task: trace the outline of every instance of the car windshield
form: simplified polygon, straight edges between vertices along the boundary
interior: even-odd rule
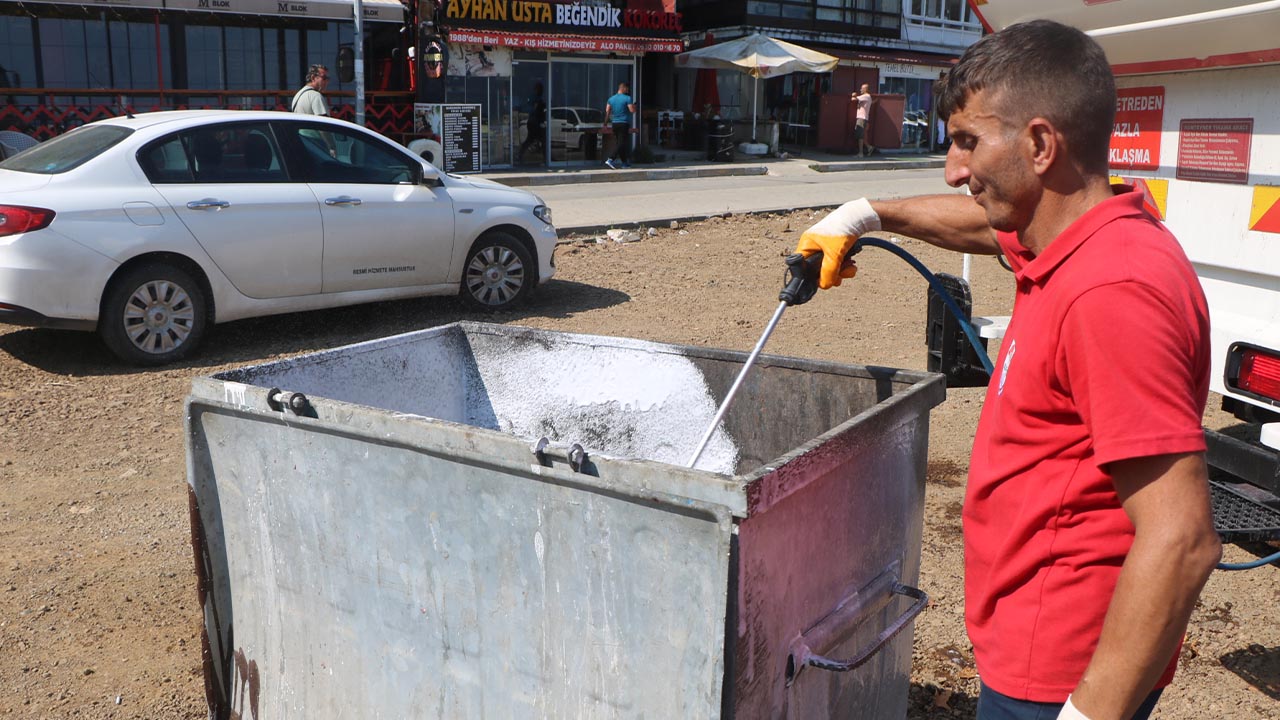
[[[131,129],[112,125],[92,125],[79,128],[34,146],[0,163],[1,169],[42,174],[56,174],[65,172],[79,166],[118,143],[135,131]]]
[[[603,123],[604,119],[602,110],[581,108],[577,110],[580,123]]]

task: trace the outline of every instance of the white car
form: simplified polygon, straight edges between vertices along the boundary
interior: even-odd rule
[[[478,309],[504,309],[524,300],[536,285],[552,277],[556,233],[548,207],[535,195],[482,179],[448,175],[386,138],[344,121],[289,113],[206,110],[151,113],[90,123],[0,162],[0,323],[97,331],[112,351],[129,362],[154,365],[175,361],[192,351],[212,322],[418,296],[458,294]]]
[[[566,106],[550,108],[551,124],[552,145],[570,147],[585,152],[589,144],[599,142],[601,132],[605,124],[604,112],[600,109],[581,107]]]

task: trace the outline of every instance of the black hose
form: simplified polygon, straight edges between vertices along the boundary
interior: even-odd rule
[[[956,302],[935,275],[922,263],[910,253],[891,242],[877,238],[863,237],[858,239],[855,246],[871,246],[887,250],[904,260],[921,274],[939,295],[947,308],[956,318],[970,343],[989,375],[994,373],[993,365],[972,324],[959,307]]]

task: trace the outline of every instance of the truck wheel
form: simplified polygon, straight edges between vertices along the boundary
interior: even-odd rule
[[[478,309],[489,311],[508,309],[524,301],[536,283],[537,273],[530,251],[518,240],[506,232],[494,231],[485,234],[473,245],[466,258],[461,288],[461,293],[468,303]]]
[[[97,330],[105,343],[117,356],[132,364],[153,366],[174,362],[188,355],[200,342],[208,324],[207,304],[203,288],[190,274],[168,264],[156,262],[140,265],[114,280],[105,294]]]

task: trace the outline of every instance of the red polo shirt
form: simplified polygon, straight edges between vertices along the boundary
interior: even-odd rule
[[[1201,421],[1208,391],[1210,363],[1208,310],[1200,285],[1181,247],[1165,227],[1142,210],[1142,195],[1120,186],[1115,195],[1076,220],[1037,257],[1021,246],[1014,234],[1000,234],[999,241],[1016,274],[1017,286],[1014,310],[989,387],[975,439],[964,510],[967,624],[982,681],[1004,695],[1039,702],[1064,702],[1092,657],[1121,567],[1135,531],[1121,507],[1106,465],[1116,460],[1205,450]],[[1176,652],[1159,686],[1172,680]]]

